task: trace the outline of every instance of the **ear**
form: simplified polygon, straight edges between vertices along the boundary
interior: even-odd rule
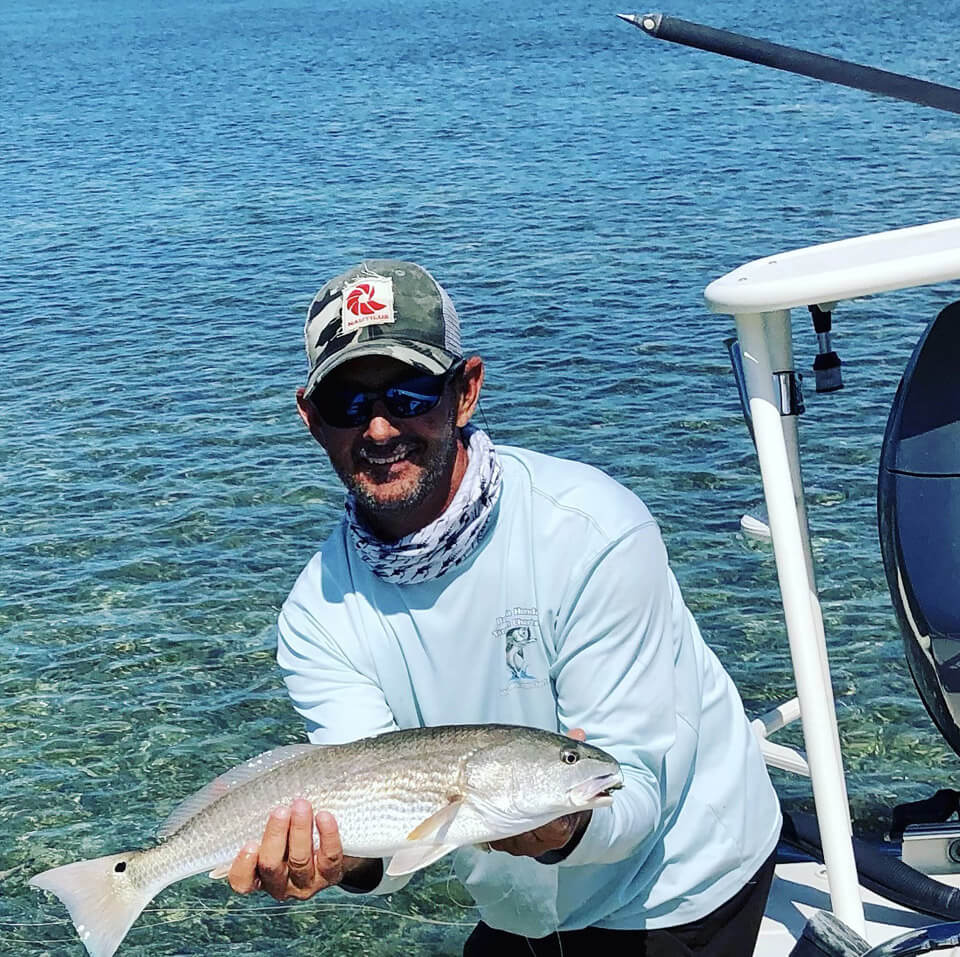
[[[319,444],[326,448],[325,438],[323,428],[323,423],[312,403],[305,396],[305,390],[302,386],[296,389],[296,399],[299,416]]]
[[[482,359],[476,355],[468,358],[460,375],[460,389],[458,398],[457,419],[457,426],[461,428],[467,424],[472,416],[477,406],[484,378],[484,367]]]

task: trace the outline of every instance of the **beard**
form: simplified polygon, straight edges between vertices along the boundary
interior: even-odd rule
[[[449,482],[456,458],[459,444],[459,430],[456,426],[457,407],[452,404],[441,438],[431,441],[426,447],[422,460],[418,463],[419,473],[414,480],[404,483],[390,494],[384,495],[382,486],[389,483],[374,480],[367,469],[346,471],[337,470],[340,478],[347,489],[354,497],[359,511],[375,528],[377,516],[389,516],[419,507],[445,482]]]

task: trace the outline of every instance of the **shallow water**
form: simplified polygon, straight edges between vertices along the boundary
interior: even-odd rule
[[[494,438],[596,463],[638,492],[659,519],[685,596],[754,713],[793,693],[770,550],[740,537],[737,520],[760,499],[758,475],[721,341],[733,324],[703,308],[705,283],[745,261],[780,249],[957,215],[958,118],[654,42],[589,0],[548,8],[524,0],[331,6],[284,0],[26,2],[0,8],[0,75],[6,107],[0,132],[7,215],[0,223],[0,476],[0,951],[35,955],[82,952],[60,906],[24,886],[29,874],[61,862],[143,844],[178,799],[238,759],[303,737],[273,664],[273,621],[289,586],[339,513],[342,492],[294,414],[293,391],[305,376],[301,331],[304,310],[321,282],[366,255],[421,260],[445,282],[460,309],[467,339],[489,362],[483,417]],[[958,763],[926,717],[906,671],[880,565],[875,516],[875,475],[886,415],[902,368],[924,326],[957,292],[956,284],[843,305],[834,326],[848,388],[832,397],[811,394],[802,424],[813,534],[854,811],[863,824],[880,828],[890,804],[954,782]],[[128,936],[124,955],[456,953],[475,915],[443,862],[391,901],[321,900],[294,907],[235,897],[202,878],[166,890]],[[956,85],[955,4],[763,5],[746,0],[690,1],[669,13]],[[794,334],[798,368],[810,369],[816,339],[802,321]],[[807,784],[776,777],[787,805],[809,804]]]

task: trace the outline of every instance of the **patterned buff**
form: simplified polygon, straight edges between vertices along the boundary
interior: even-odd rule
[[[378,577],[393,583],[412,583],[436,579],[469,557],[485,532],[501,491],[502,469],[494,447],[488,436],[478,428],[468,425],[461,431],[469,451],[468,466],[456,494],[448,507],[435,521],[421,529],[394,542],[385,542],[376,537],[363,523],[357,511],[354,496],[348,495],[346,503],[346,519],[354,545],[361,556]]]

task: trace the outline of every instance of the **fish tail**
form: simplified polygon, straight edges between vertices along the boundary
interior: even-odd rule
[[[111,957],[141,912],[163,886],[141,886],[130,879],[126,869],[132,854],[116,854],[60,866],[34,876],[28,883],[32,886],[47,890],[56,895],[66,907],[81,939],[91,957]]]

